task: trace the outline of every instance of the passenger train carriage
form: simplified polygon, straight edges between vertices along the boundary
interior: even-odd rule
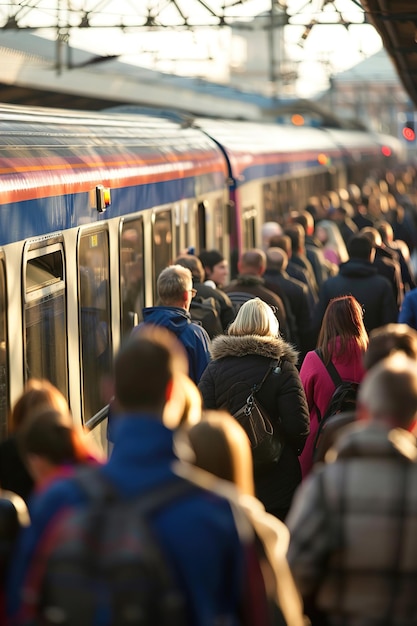
[[[105,385],[116,349],[141,317],[141,309],[156,302],[156,277],[184,248],[218,248],[233,262],[242,249],[260,244],[260,227],[265,220],[278,219],[290,208],[302,209],[310,196],[345,186],[349,182],[362,183],[367,170],[388,167],[400,157],[400,149],[393,138],[372,136],[366,133],[199,119],[190,124],[164,116],[119,112],[96,113],[33,109],[1,105],[0,136],[0,438],[8,434],[8,412],[29,377],[47,377],[67,396],[75,420],[90,428],[101,445],[105,443],[104,427],[107,411]]]

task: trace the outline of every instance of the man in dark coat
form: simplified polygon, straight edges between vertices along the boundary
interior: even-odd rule
[[[285,306],[282,300],[277,294],[266,288],[263,276],[266,268],[266,256],[263,250],[254,248],[247,251],[242,254],[238,263],[239,276],[228,285],[224,289],[234,305],[236,313],[244,302],[252,298],[258,297],[272,307],[279,322],[280,331],[285,339],[290,339]]]
[[[348,250],[350,258],[347,262],[340,265],[339,272],[337,276],[328,279],[323,285],[320,291],[319,300],[314,312],[313,321],[313,328],[317,335],[328,303],[334,297],[346,295],[353,295],[364,308],[364,323],[368,332],[382,325],[396,322],[398,311],[391,285],[386,278],[378,274],[377,270],[373,263],[375,255],[375,249],[369,240],[360,236],[354,236],[349,243]]]
[[[394,240],[394,235],[392,227],[386,220],[380,220],[376,223],[376,227],[381,237],[383,244],[383,250],[397,258],[400,264],[401,276],[405,292],[409,291],[415,288],[417,284],[415,280],[414,273],[409,256],[409,251],[407,259],[404,255],[402,245],[403,245],[407,251],[408,247],[404,242],[398,242]]]
[[[300,267],[306,275],[309,286],[313,293],[317,296],[319,289],[313,267],[306,254],[305,241],[305,233],[301,224],[297,223],[292,223],[284,231],[285,235],[290,237],[292,248],[292,254],[291,258],[293,263]]]
[[[398,308],[400,308],[404,297],[404,287],[402,281],[398,254],[392,252],[383,244],[381,235],[375,227],[365,227],[359,233],[360,236],[367,237],[375,248],[375,255],[374,264],[379,274],[387,278],[391,284]]]
[[[324,256],[323,251],[323,247],[320,241],[314,235],[315,226],[312,214],[307,210],[303,211],[297,212],[296,211],[292,212],[290,216],[291,223],[298,223],[303,227],[305,235],[305,254],[312,266],[318,287],[319,289],[323,283],[330,275],[330,265]]]
[[[292,261],[292,245],[290,237],[286,235],[281,236],[273,236],[270,241],[270,247],[277,247],[283,249],[287,256],[288,260],[286,271],[289,276],[303,283],[307,288],[309,307],[312,312],[318,300],[318,295],[314,293],[309,282],[306,274],[299,265]]]
[[[267,268],[264,274],[265,286],[272,290],[275,286],[279,286],[285,293],[290,305],[290,309],[295,321],[296,334],[292,338],[292,343],[295,343],[300,352],[299,362],[301,363],[306,352],[312,348],[311,331],[312,311],[310,308],[308,298],[308,291],[306,285],[299,281],[290,277],[286,271],[288,263],[288,258],[284,250],[279,248],[270,248],[266,250],[267,264]]]

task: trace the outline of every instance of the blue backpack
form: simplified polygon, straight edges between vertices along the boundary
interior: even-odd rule
[[[177,584],[153,531],[149,519],[152,514],[195,491],[196,487],[182,478],[172,480],[134,498],[125,498],[118,494],[113,486],[95,469],[84,470],[77,474],[75,479],[89,498],[89,505],[68,509],[55,523],[51,532],[52,547],[43,554],[43,574],[40,590],[24,599],[26,606],[34,604],[28,614],[34,616],[26,624],[48,626],[59,624],[67,626],[93,626],[97,623],[113,626],[182,626],[186,622],[185,599]]]

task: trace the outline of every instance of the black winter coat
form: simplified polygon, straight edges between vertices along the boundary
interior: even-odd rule
[[[251,388],[261,382],[273,359],[281,359],[281,370],[278,374],[271,372],[256,397],[267,411],[274,426],[280,430],[286,442],[281,458],[266,474],[255,475],[256,496],[263,502],[267,511],[283,519],[289,509],[294,492],[301,480],[301,472],[298,457],[302,450],[309,432],[309,412],[303,387],[296,367],[297,354],[293,347],[281,338],[258,336],[237,336],[221,335],[214,339],[211,347],[212,359],[203,374],[199,384],[205,409],[224,409],[233,414],[244,404]]]
[[[353,295],[364,308],[364,324],[368,332],[377,327],[390,323],[397,322],[398,310],[391,285],[385,277],[378,274],[375,266],[370,262],[354,258],[340,265],[338,275],[327,280],[322,286],[320,291],[319,300],[314,312],[313,329],[318,334],[328,302],[333,298],[346,295]]]

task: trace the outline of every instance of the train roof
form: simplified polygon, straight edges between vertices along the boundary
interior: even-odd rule
[[[199,117],[194,123],[222,146],[230,162],[231,174],[237,181],[247,180],[252,174],[258,176],[261,164],[275,163],[282,173],[302,171],[308,168],[325,168],[330,162],[356,160],[380,153],[380,145],[371,134],[357,130],[345,130],[274,124],[261,124],[223,120],[213,120]]]
[[[0,146],[0,204],[56,195],[58,189],[66,189],[67,193],[87,191],[99,183],[112,187],[146,184],[158,180],[170,180],[190,178],[209,172],[217,171],[223,181],[228,172],[221,152],[214,142],[197,129],[183,126],[176,121],[154,116],[87,112],[18,107],[1,105]]]

